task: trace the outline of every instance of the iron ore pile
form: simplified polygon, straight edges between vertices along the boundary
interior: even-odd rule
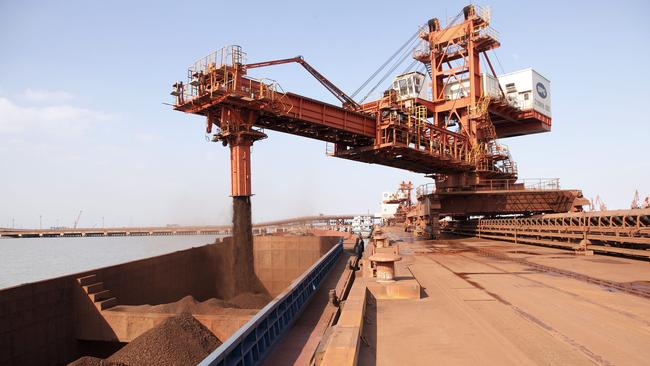
[[[253,309],[258,310],[264,307],[267,303],[271,301],[271,297],[268,294],[244,292],[237,295],[231,298],[227,301],[216,298],[211,298],[205,301],[197,301],[193,296],[188,295],[175,302],[156,305],[123,305],[115,306],[111,311],[119,311],[137,313],[156,313],[179,314],[185,313],[194,314],[213,314],[218,313],[226,309]]]
[[[149,330],[106,359],[91,357],[83,357],[69,364],[75,366],[91,366],[108,365],[112,366],[169,365],[194,365],[200,362],[222,343],[213,333],[188,313],[184,313],[177,316],[169,318],[155,327]]]

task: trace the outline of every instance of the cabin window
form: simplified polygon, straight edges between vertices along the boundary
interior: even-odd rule
[[[407,88],[408,88],[406,80],[403,79],[399,81],[399,94],[403,96],[407,94],[408,92]]]
[[[408,90],[408,94],[410,95],[414,94],[414,89],[413,80],[414,79],[410,78],[408,80],[407,78]]]

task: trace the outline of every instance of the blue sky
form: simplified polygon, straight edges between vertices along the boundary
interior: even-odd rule
[[[230,221],[228,149],[204,140],[202,119],[176,112],[161,103],[170,101],[170,84],[184,77],[188,64],[226,44],[241,44],[251,62],[301,55],[342,89],[352,92],[428,18],[454,16],[466,2],[410,1],[397,10],[394,2],[306,1],[245,2],[9,1],[0,1],[0,226],[36,226],[43,215],[43,226],[72,225],[78,210],[84,209],[80,226],[100,225],[103,216],[107,225],[206,224]],[[600,194],[610,208],[628,208],[636,188],[644,195],[650,194],[650,172],[648,158],[650,79],[650,4],[646,1],[592,2],[540,1],[523,4],[518,1],[491,1],[493,27],[500,31],[502,47],[496,51],[505,72],[532,67],[552,81],[553,125],[552,133],[506,139],[523,178],[559,177],[564,188],[580,188],[588,198]],[[309,214],[378,211],[381,192],[395,189],[401,179],[412,179],[416,185],[430,181],[422,176],[395,169],[326,157],[323,142],[270,132],[270,138],[256,144],[253,151],[254,221]],[[283,65],[252,73],[277,80],[284,89],[331,102],[336,100],[297,65]]]

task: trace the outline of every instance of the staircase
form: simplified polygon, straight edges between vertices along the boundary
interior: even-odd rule
[[[431,63],[424,63],[425,66],[428,74],[431,79],[432,77],[432,68]]]
[[[117,305],[117,299],[112,294],[110,290],[104,288],[104,283],[100,281],[96,274],[93,274],[78,278],[77,281],[89,297],[99,311],[105,310]]]

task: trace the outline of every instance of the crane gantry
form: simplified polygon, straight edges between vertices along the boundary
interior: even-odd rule
[[[490,11],[484,8],[468,4],[453,21],[442,28],[437,18],[430,19],[418,34],[423,46],[413,50],[413,58],[425,66],[428,75],[417,71],[396,76],[392,86],[377,100],[358,103],[328,80],[301,57],[246,64],[245,54],[239,45],[226,47],[195,62],[188,70],[188,81],[174,83],[172,94],[176,97],[174,110],[206,116],[206,132],[231,149],[231,193],[234,198],[251,196],[250,148],[254,142],[267,137],[263,128],[334,143],[333,156],[363,162],[389,166],[425,174],[435,179],[437,194],[504,190],[523,190],[525,186],[516,184],[517,168],[507,148],[496,139],[551,131],[549,83],[533,70],[526,82],[535,85],[522,92],[519,81],[497,76],[487,53],[500,46],[498,35],[490,26]],[[251,69],[287,63],[299,63],[341,102],[341,107],[282,90],[275,80],[251,78],[246,72]],[[560,204],[556,194],[549,193],[543,208],[536,211],[568,211],[575,206],[572,198],[581,196],[580,191],[571,191]],[[520,209],[526,212],[536,212],[535,202]],[[481,59],[486,60],[490,73],[481,72]],[[430,94],[426,87],[427,76],[431,81]],[[469,200],[488,200],[478,195]],[[431,209],[441,207],[438,201]]]

